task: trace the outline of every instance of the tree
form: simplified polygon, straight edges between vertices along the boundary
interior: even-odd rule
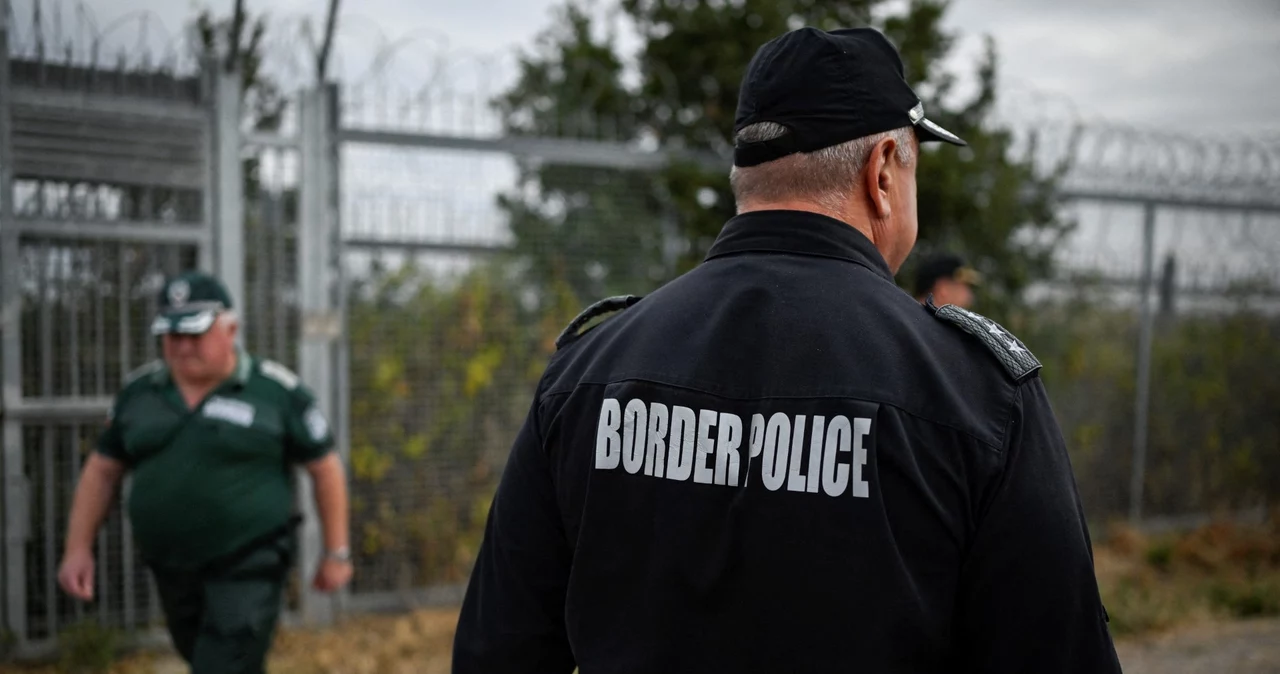
[[[511,229],[527,266],[526,277],[541,290],[540,299],[556,295],[556,288],[568,288],[578,299],[627,292],[642,292],[671,277],[671,266],[664,263],[664,214],[656,176],[640,172],[559,163],[521,162],[519,179],[521,190],[500,197],[500,205],[509,213]],[[626,141],[635,139],[645,130],[635,113],[639,102],[635,92],[622,85],[625,65],[610,41],[594,38],[592,20],[581,8],[571,5],[562,9],[556,24],[538,39],[535,53],[522,58],[519,83],[496,101],[509,135],[567,135]]]
[[[1004,311],[1028,283],[1049,273],[1051,248],[1068,225],[1056,217],[1055,174],[1038,176],[1028,158],[1011,157],[1012,135],[991,120],[996,91],[997,57],[991,41],[976,71],[978,91],[956,103],[955,76],[940,66],[956,38],[941,28],[947,3],[937,0],[914,0],[899,14],[883,15],[883,0],[763,0],[666,2],[662,0],[621,0],[620,8],[634,24],[643,43],[633,60],[619,53],[616,39],[601,32],[586,10],[571,1],[541,37],[535,50],[521,57],[521,78],[497,103],[511,133],[602,135],[628,142],[654,140],[668,148],[725,155],[730,145],[740,80],[751,57],[763,42],[804,24],[826,29],[871,24],[883,30],[901,49],[909,83],[921,94],[931,117],[968,139],[970,148],[929,147],[919,165],[920,249],[946,248],[964,253],[991,279],[984,297],[988,308]],[[701,162],[680,162],[654,175],[633,171],[604,171],[552,164],[522,166],[520,194],[506,196],[501,203],[511,214],[517,247],[529,254],[532,282],[544,284],[557,274],[595,278],[596,284],[569,280],[584,302],[606,291],[642,292],[697,263],[734,209],[727,178],[728,168],[711,172]],[[585,231],[612,239],[623,231],[628,256],[616,260],[599,247],[561,247],[561,241],[580,241]],[[630,207],[618,213],[609,208],[625,199]],[[628,78],[628,64],[633,62],[638,78]]]

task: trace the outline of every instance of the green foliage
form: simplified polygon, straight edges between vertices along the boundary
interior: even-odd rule
[[[120,634],[115,629],[104,626],[91,619],[85,619],[68,627],[58,635],[58,641],[60,658],[57,670],[64,674],[99,674],[107,672],[113,663],[120,644]]]
[[[1011,157],[1012,137],[991,121],[998,62],[991,42],[977,67],[978,91],[967,100],[955,101],[955,76],[939,67],[956,37],[941,29],[946,2],[914,0],[900,13],[880,17],[888,4],[875,0],[842,0],[818,3],[807,0],[746,0],[742,2],[621,0],[621,9],[634,23],[643,41],[634,62],[637,77],[629,77],[628,59],[580,6],[570,2],[521,62],[521,78],[497,103],[512,133],[601,136],[624,141],[655,140],[667,148],[724,152],[730,145],[740,80],[753,53],[764,42],[802,24],[828,28],[873,24],[881,28],[901,48],[910,82],[924,98],[931,117],[970,140],[970,148],[933,148],[923,153],[919,169],[921,248],[944,247],[966,253],[991,279],[983,298],[987,308],[1003,312],[1022,288],[1049,273],[1049,251],[1066,225],[1055,216],[1055,175],[1037,176],[1028,162]],[[641,293],[698,263],[723,224],[735,212],[725,169],[714,173],[694,164],[679,163],[653,175],[547,164],[522,166],[521,189],[500,202],[511,214],[516,243],[527,254],[530,283],[566,282],[584,301],[615,292]],[[1019,230],[1035,236],[1013,236]]]
[[[351,332],[352,503],[360,581],[365,589],[387,589],[464,581],[480,544],[487,507],[511,444],[524,420],[537,382],[558,332],[578,310],[565,303],[534,314],[521,307],[521,288],[510,280],[509,265],[500,260],[453,279],[438,278],[427,270],[408,266],[393,271],[377,269],[353,288],[349,303],[349,328]]]
[[[1146,561],[1150,566],[1159,571],[1168,571],[1173,560],[1174,550],[1172,543],[1168,541],[1162,541],[1155,543],[1148,547],[1146,554]]]
[[[1242,308],[1227,313],[1166,317],[1157,322],[1154,340],[1145,504],[1146,512],[1164,514],[1213,512],[1218,509],[1253,507],[1280,491],[1280,382],[1273,374],[1280,366],[1280,318]],[[1096,298],[1081,296],[1015,313],[1012,328],[1046,366],[1042,372],[1071,453],[1083,500],[1093,518],[1102,519],[1123,513],[1128,506],[1131,449],[1133,444],[1137,332],[1137,320],[1130,308],[1111,307]]]
[[[1228,581],[1222,580],[1211,583],[1208,588],[1208,594],[1211,605],[1216,609],[1238,618],[1248,618],[1280,615],[1280,581],[1273,579],[1259,580],[1255,578],[1243,581]]]
[[[1163,534],[1150,541],[1137,530],[1119,524],[1110,526],[1105,542],[1095,549],[1094,558],[1102,597],[1111,619],[1110,628],[1119,636],[1167,629],[1184,623],[1216,619],[1280,615],[1280,518],[1280,511],[1275,511],[1269,521],[1261,525],[1244,526],[1223,519],[1188,532]]]

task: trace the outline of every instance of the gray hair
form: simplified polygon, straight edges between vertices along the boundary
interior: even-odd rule
[[[893,138],[896,142],[896,157],[903,166],[912,166],[916,159],[913,129],[909,126],[859,138],[812,152],[792,154],[760,165],[749,167],[734,166],[730,175],[731,188],[739,207],[749,202],[769,202],[802,198],[830,210],[840,210],[853,195],[852,191],[858,175],[865,169],[873,149],[882,139]],[[760,122],[743,128],[735,137],[735,143],[759,142],[779,138],[789,133],[785,126],[771,122]]]

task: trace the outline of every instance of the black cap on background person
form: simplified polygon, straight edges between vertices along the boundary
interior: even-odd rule
[[[920,262],[915,275],[913,295],[921,302],[927,301],[931,295],[934,306],[950,304],[968,309],[974,303],[974,287],[980,285],[982,280],[981,274],[967,264],[963,257],[950,253],[940,253],[926,257]]]

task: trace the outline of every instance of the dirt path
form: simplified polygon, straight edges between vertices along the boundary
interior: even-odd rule
[[[1259,620],[1205,625],[1185,628],[1160,636],[1121,641],[1117,646],[1125,674],[1280,674],[1280,619]],[[446,639],[442,638],[429,649],[437,656],[431,659],[409,658],[419,669],[425,665],[430,672],[447,672],[447,655],[439,652],[447,647]],[[318,647],[308,639],[301,639],[284,649],[292,653],[278,653],[276,663],[284,666],[280,671],[292,671],[297,665],[291,662],[297,654]],[[185,670],[176,662],[163,662],[153,671],[157,674],[180,674]],[[444,631],[443,618],[437,615],[433,629],[414,630],[420,634],[407,638],[416,641],[423,631],[428,634]],[[350,671],[371,671],[364,667],[354,666]],[[384,670],[387,664],[384,659],[380,664]],[[409,645],[408,650],[418,650]]]
[[[1280,674],[1280,619],[1261,620],[1215,624],[1179,630],[1157,637],[1121,642],[1117,647],[1126,674]]]
[[[331,632],[288,631],[277,642],[270,670],[280,674],[325,672],[335,674],[448,674],[448,654],[455,614],[449,611],[425,611],[410,616],[365,618],[352,621],[342,628],[340,640]],[[1211,624],[1179,629],[1165,635],[1120,641],[1118,647],[1125,674],[1280,674],[1280,618]],[[159,653],[134,657],[112,669],[112,674],[182,674],[187,669],[171,655]],[[0,664],[0,673],[53,674],[54,668],[9,668]]]

